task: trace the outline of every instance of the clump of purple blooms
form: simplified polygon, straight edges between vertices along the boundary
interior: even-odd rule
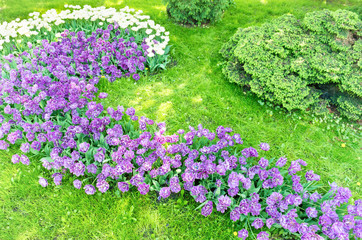
[[[124,193],[134,188],[144,195],[151,191],[158,191],[161,198],[168,198],[171,194],[186,190],[202,205],[201,214],[206,217],[211,214],[215,206],[217,211],[230,214],[230,219],[241,226],[246,222],[260,232],[256,239],[269,239],[270,234],[262,230],[281,228],[299,235],[301,239],[345,239],[362,237],[362,199],[350,204],[351,191],[332,183],[330,191],[323,194],[317,192],[317,183],[321,178],[310,169],[303,177],[299,174],[307,163],[299,158],[287,166],[287,160],[284,156],[277,160],[261,157],[264,151],[269,151],[270,147],[267,143],[260,143],[260,151],[250,146],[238,151],[243,143],[239,134],[233,134],[231,128],[219,126],[214,133],[200,125],[195,128],[190,126],[188,131],[180,130],[171,135],[166,135],[166,125],[162,123],[155,124],[152,120],[142,116],[137,116],[134,108],[117,107],[104,109],[103,104],[97,102],[98,82],[100,76],[104,74],[112,81],[119,77],[132,75],[136,80],[140,77],[136,72],[144,69],[147,46],[135,43],[132,39],[110,38],[109,30],[98,30],[88,38],[82,32],[74,33],[65,32],[60,42],[50,43],[44,40],[41,45],[17,56],[11,55],[5,56],[0,64],[0,149],[5,150],[11,145],[20,144],[21,155],[15,154],[11,160],[15,165],[20,162],[26,165],[31,164],[27,155],[36,150],[41,157],[43,167],[54,172],[51,176],[55,185],[60,185],[64,175],[73,175],[85,180],[74,179],[73,184],[76,189],[83,189],[88,196],[99,192],[104,193],[114,186]],[[244,228],[237,233],[242,240],[249,236],[248,230]],[[39,184],[44,187],[48,186],[48,180],[40,177]],[[98,98],[103,99],[108,95],[104,93],[99,93]]]

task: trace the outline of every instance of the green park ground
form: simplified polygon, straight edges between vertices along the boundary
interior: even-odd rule
[[[322,183],[328,188],[328,182],[335,182],[342,186],[350,188],[355,199],[362,197],[362,167],[361,137],[353,129],[347,120],[337,120],[331,116],[321,118],[299,112],[289,113],[260,100],[252,94],[225,79],[221,71],[222,56],[218,53],[222,46],[235,32],[237,28],[258,25],[290,12],[300,19],[308,12],[326,8],[331,10],[349,8],[362,4],[361,1],[273,0],[258,1],[254,0],[237,0],[225,13],[221,22],[201,28],[188,28],[177,25],[168,19],[165,5],[159,0],[109,0],[105,1],[17,0],[0,0],[0,21],[10,21],[16,18],[26,18],[30,12],[36,11],[43,12],[52,8],[62,11],[64,4],[100,6],[119,8],[127,6],[140,10],[170,31],[170,38],[172,62],[165,71],[149,76],[144,76],[136,83],[127,79],[109,83],[103,80],[99,85],[100,90],[109,94],[104,105],[114,107],[119,104],[128,107],[133,106],[140,115],[144,115],[159,122],[166,121],[167,131],[172,133],[181,128],[186,129],[189,125],[196,126],[200,123],[206,128],[215,129],[220,125],[231,127],[242,136],[245,146],[255,146],[262,142],[268,142],[271,147],[270,156],[286,156],[289,160],[304,159],[308,164],[308,168],[321,175]],[[229,217],[215,212],[207,219],[196,210],[197,205],[188,194],[175,199],[158,202],[155,192],[144,197],[134,190],[117,197],[112,191],[91,196],[75,190],[70,181],[64,180],[62,186],[43,188],[38,184],[38,176],[42,176],[43,170],[40,163],[33,161],[30,166],[12,164],[10,158],[17,150],[13,148],[8,151],[0,151],[0,239],[161,239],[236,239],[233,233],[240,230],[235,227]]]

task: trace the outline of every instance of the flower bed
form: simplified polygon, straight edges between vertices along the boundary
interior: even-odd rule
[[[75,188],[84,190],[86,194],[91,195],[98,191],[103,193],[112,188],[125,193],[133,188],[144,194],[153,191],[159,192],[160,198],[165,198],[184,189],[190,193],[200,205],[202,215],[209,216],[214,210],[229,214],[231,219],[240,227],[239,238],[247,239],[250,229],[255,228],[250,234],[252,238],[268,239],[271,233],[285,229],[286,238],[319,239],[323,237],[346,239],[353,236],[362,237],[362,199],[349,204],[350,190],[332,183],[330,191],[322,195],[318,182],[320,177],[311,170],[302,177],[298,174],[307,163],[300,159],[291,162],[288,167],[286,157],[267,159],[261,155],[271,147],[266,143],[259,144],[260,151],[251,147],[244,147],[241,136],[222,126],[218,127],[215,133],[200,125],[187,131],[181,130],[171,135],[166,135],[166,125],[136,114],[134,109],[121,107],[104,109],[101,99],[107,98],[107,93],[99,93],[96,86],[101,76],[106,75],[110,81],[123,77],[131,76],[138,81],[148,57],[148,44],[144,40],[139,44],[131,31],[122,30],[117,34],[120,24],[115,23],[91,33],[84,31],[63,31],[57,42],[42,41],[37,45],[28,44],[28,51],[4,56],[1,65],[0,96],[0,149],[6,150],[10,145],[18,146],[23,153],[14,155],[11,160],[15,164],[31,164],[27,154],[36,155],[51,178],[39,178],[40,186],[47,187],[50,179],[58,186],[65,175],[71,177]],[[257,236],[251,235],[259,231]]]

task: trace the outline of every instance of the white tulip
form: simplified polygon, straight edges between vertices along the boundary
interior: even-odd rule
[[[148,51],[150,52],[149,57],[155,56],[152,52],[154,49],[156,54],[164,54],[164,49],[167,45],[169,41],[169,32],[165,32],[165,28],[157,24],[146,15],[140,15],[144,12],[139,9],[136,13],[135,9],[130,9],[128,6],[117,11],[115,8],[105,8],[105,6],[94,8],[86,4],[82,9],[79,5],[69,5],[65,4],[64,7],[67,8],[59,13],[54,9],[50,9],[40,16],[40,12],[34,12],[29,14],[30,18],[21,20],[18,18],[10,22],[6,22],[0,23],[0,43],[10,42],[10,38],[15,38],[19,36],[24,36],[29,37],[32,35],[37,35],[42,28],[51,31],[53,25],[59,26],[61,24],[70,19],[82,19],[89,20],[93,22],[98,19],[102,21],[98,24],[102,26],[106,22],[110,23],[117,22],[121,28],[125,29],[126,28],[132,27],[131,30],[135,31],[144,28],[147,35],[155,33],[146,38],[146,42],[150,47]],[[153,41],[156,35],[161,37],[157,40],[161,42],[156,45]],[[55,35],[59,38],[59,33]],[[133,15],[129,12],[135,12]],[[43,35],[47,35],[46,31]]]

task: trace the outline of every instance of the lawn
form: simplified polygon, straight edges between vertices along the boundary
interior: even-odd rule
[[[291,13],[300,18],[307,12],[325,8],[331,9],[346,8],[359,5],[361,1],[278,0],[274,1],[236,0],[236,4],[228,9],[220,23],[202,28],[186,28],[172,23],[167,17],[166,8],[160,0],[73,1],[45,0],[38,1],[18,0],[2,0],[0,4],[0,21],[27,17],[28,13],[35,11],[43,12],[51,8],[62,10],[64,3],[73,4],[121,8],[127,6],[141,10],[170,32],[173,62],[167,70],[151,76],[144,76],[136,83],[132,80],[124,79],[111,83],[103,81],[98,85],[101,91],[109,93],[109,97],[104,101],[105,105],[115,107],[119,104],[128,107],[133,106],[137,112],[159,122],[165,121],[168,127],[167,132],[172,133],[181,128],[186,129],[189,125],[196,126],[200,123],[206,128],[215,129],[220,125],[231,127],[243,137],[245,147],[254,146],[266,141],[271,147],[270,156],[285,156],[290,160],[302,159],[309,163],[308,168],[321,175],[322,182],[327,186],[330,181],[351,189],[355,200],[362,197],[361,177],[362,167],[361,135],[350,127],[350,123],[344,120],[335,120],[332,116],[320,118],[307,114],[297,113],[287,113],[260,100],[251,94],[226,80],[221,72],[222,59],[219,53],[221,46],[233,35],[237,28],[261,24],[286,13]],[[230,221],[229,217],[215,212],[206,219],[195,209],[198,205],[187,195],[165,201],[158,201],[155,193],[145,196],[134,191],[118,196],[111,192],[89,196],[73,188],[71,181],[63,180],[62,186],[43,188],[38,184],[38,176],[44,176],[44,171],[40,164],[34,161],[28,166],[11,164],[10,158],[17,150],[13,148],[6,152],[0,151],[0,239],[198,239],[234,239],[233,232],[240,230]],[[182,199],[186,204],[176,203],[178,198]]]

